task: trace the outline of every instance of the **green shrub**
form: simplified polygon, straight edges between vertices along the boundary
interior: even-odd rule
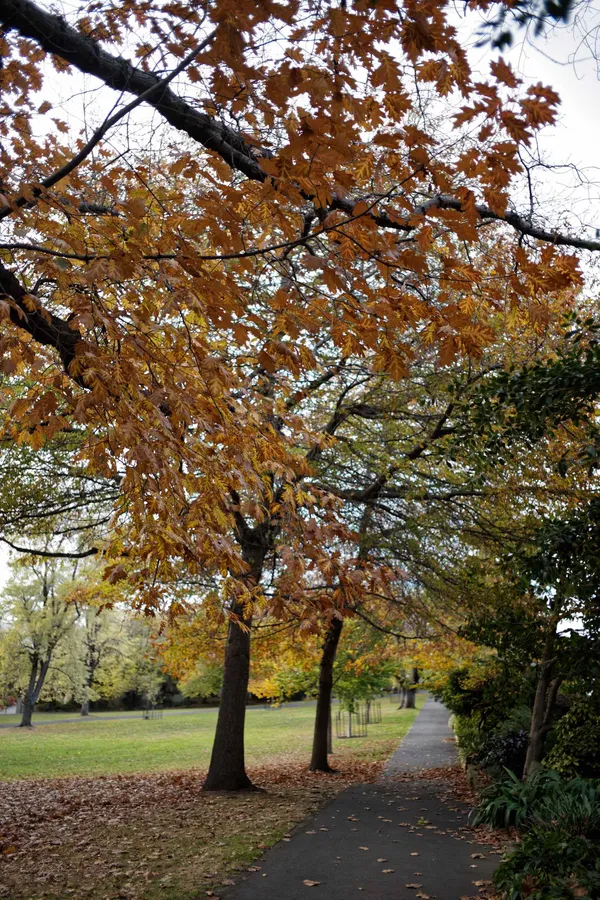
[[[457,741],[459,756],[463,763],[468,763],[481,751],[485,737],[479,727],[479,716],[475,714],[473,715],[457,715],[453,716],[453,726]]]
[[[591,706],[588,698],[580,698],[560,720],[553,731],[554,743],[545,761],[547,766],[567,776],[580,775],[586,777],[596,777],[600,775],[600,715],[597,708]]]
[[[600,896],[600,861],[598,844],[588,838],[568,836],[564,831],[533,827],[499,867],[494,876],[494,883],[507,900],[570,900],[574,898],[581,900],[597,900]]]
[[[542,770],[523,782],[512,772],[507,770],[506,780],[494,782],[483,791],[473,819],[474,825],[485,824],[491,827],[508,828],[512,826],[519,828],[531,822],[532,817],[541,804],[544,797],[549,795],[554,788],[555,784],[561,781],[558,773]]]
[[[524,831],[523,839],[507,857],[494,875],[494,882],[508,900],[519,900],[525,896],[530,900],[564,900],[576,897],[589,900],[600,900],[600,782],[581,778],[566,780],[554,771],[542,770],[523,783],[510,771],[506,780],[494,784],[485,790],[474,818],[474,823],[500,827],[516,826]]]
[[[502,732],[497,732],[486,737],[481,749],[478,754],[474,757],[473,762],[487,770],[491,770],[495,773],[509,770],[521,777],[524,769],[529,739],[529,733],[525,730],[511,730],[507,731],[503,729]]]

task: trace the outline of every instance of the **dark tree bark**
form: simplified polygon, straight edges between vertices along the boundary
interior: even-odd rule
[[[407,709],[415,709],[416,691],[419,678],[417,667],[413,667],[411,674],[411,683],[405,690],[405,698],[404,707]]]
[[[237,620],[229,623],[226,645],[223,678],[218,717],[209,770],[204,785],[204,790],[231,791],[250,790],[254,787],[245,770],[244,730],[250,666],[250,632],[252,616],[244,616],[243,606],[237,604],[232,611]],[[267,544],[264,530],[246,529],[242,549],[244,561],[249,565],[249,573],[242,578],[248,587],[256,586],[260,582]]]
[[[310,771],[332,772],[328,762],[328,740],[330,728],[331,706],[331,698],[333,683],[333,668],[344,621],[340,618],[332,618],[326,634],[320,663],[319,684],[312,752],[309,768]]]
[[[31,668],[29,680],[27,688],[23,697],[22,708],[22,717],[19,727],[31,727],[32,723],[32,718],[34,709],[43,687],[50,663],[50,657],[43,660],[36,654],[31,655]]]
[[[546,737],[551,728],[552,718],[558,692],[562,680],[562,676],[553,677],[553,671],[556,661],[554,656],[555,644],[555,633],[554,628],[546,640],[543,656],[538,669],[538,677],[533,707],[528,747],[523,776],[524,780],[533,774],[541,765],[544,755]]]

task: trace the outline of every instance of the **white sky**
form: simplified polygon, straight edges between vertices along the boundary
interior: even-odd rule
[[[598,78],[598,64],[581,39],[582,34],[591,30],[597,22],[600,27],[600,11],[591,4],[588,8],[588,20],[584,23],[576,23],[575,31],[571,28],[555,29],[547,38],[539,37],[530,42],[520,40],[505,56],[527,84],[541,81],[552,86],[561,96],[562,102],[560,122],[543,134],[540,143],[545,160],[554,164],[574,163],[589,181],[586,185],[579,184],[570,171],[561,171],[549,174],[543,192],[546,197],[552,197],[552,223],[557,222],[556,215],[568,216],[593,230],[587,236],[593,236],[594,228],[600,228],[600,85]],[[484,76],[489,75],[490,48],[475,48],[473,20],[471,16],[468,20],[457,20],[464,45],[471,46],[470,57],[472,66]],[[9,576],[7,548],[0,543],[0,591]]]

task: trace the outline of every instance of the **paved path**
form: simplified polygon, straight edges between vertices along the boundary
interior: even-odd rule
[[[442,784],[415,779],[403,782],[393,780],[393,775],[401,772],[452,764],[457,759],[454,744],[446,740],[451,734],[447,727],[448,713],[441,704],[429,699],[400,748],[392,757],[381,781],[377,784],[355,786],[342,792],[319,813],[296,828],[288,840],[276,844],[256,865],[259,869],[231,889],[214,891],[225,900],[368,900],[409,900],[419,898],[450,900],[477,896],[480,884],[490,878],[499,858],[488,847],[478,844],[466,826],[468,811],[437,799]]]
[[[428,698],[414,725],[387,763],[384,776],[392,776],[400,773],[453,765],[457,759],[456,750],[453,733],[448,725],[449,713],[443,705],[432,698]]]

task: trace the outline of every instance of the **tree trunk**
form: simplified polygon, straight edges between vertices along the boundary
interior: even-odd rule
[[[34,704],[31,704],[29,694],[26,694],[23,704],[21,721],[19,727],[31,727],[32,723],[32,717]]]
[[[333,771],[328,762],[328,737],[331,709],[331,698],[333,683],[333,669],[338,645],[343,626],[343,620],[339,618],[332,618],[324,641],[319,673],[319,683],[312,752],[309,768],[310,771],[316,771],[329,772]]]
[[[84,717],[89,716],[90,699],[89,699],[94,679],[95,667],[88,659],[88,674],[84,689],[84,698],[81,705],[80,715]]]
[[[206,790],[229,791],[252,790],[253,786],[245,770],[244,732],[250,665],[250,631],[252,616],[244,617],[243,605],[236,605],[232,611],[240,622],[229,621],[225,653],[223,679],[217,724],[208,773],[202,789]],[[249,588],[257,585],[261,579],[266,547],[264,542],[260,543],[254,531],[254,541],[243,548],[243,556],[250,568],[249,574],[243,578]]]
[[[415,709],[416,691],[419,678],[417,667],[413,667],[411,675],[412,680],[410,686],[405,689],[405,703],[404,705],[406,709]]]
[[[546,736],[551,727],[551,719],[562,677],[552,678],[552,669],[556,661],[553,657],[555,633],[549,634],[545,645],[543,658],[539,666],[537,686],[533,705],[529,741],[523,775],[524,781],[540,768],[544,754]]]
[[[31,727],[34,708],[42,689],[50,663],[50,658],[41,661],[36,654],[31,660],[31,670],[28,685],[24,696],[22,706],[22,718],[19,727]]]

